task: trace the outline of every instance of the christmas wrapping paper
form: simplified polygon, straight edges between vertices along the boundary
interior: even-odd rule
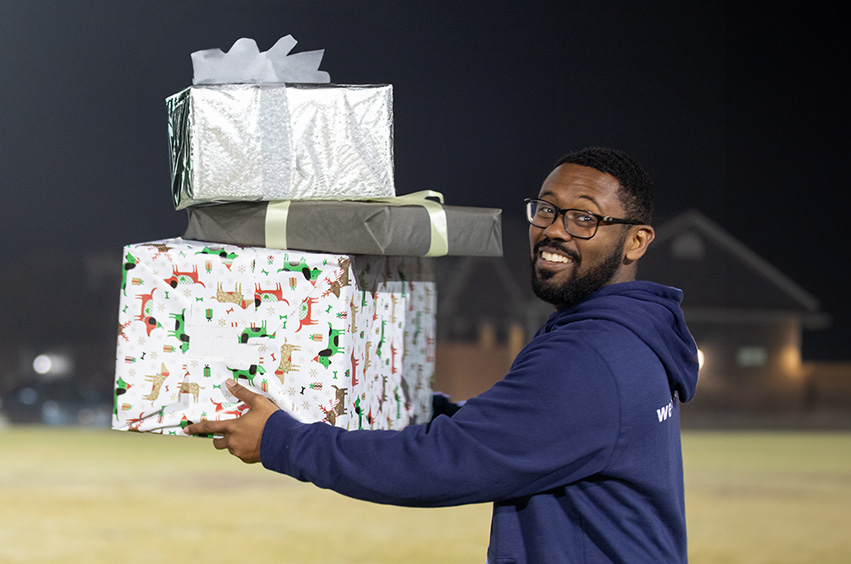
[[[425,258],[362,256],[287,251],[172,239],[125,246],[117,344],[113,429],[182,435],[187,424],[206,419],[221,420],[240,416],[246,408],[223,385],[230,378],[265,396],[304,422],[324,421],[346,429],[396,429],[430,419],[434,357],[436,291]]]
[[[382,255],[426,256],[430,253],[433,234],[430,224],[431,216],[425,207],[407,202],[402,205],[378,202],[330,201],[290,201],[284,220],[276,220],[269,211],[282,202],[243,202],[188,208],[188,224],[184,238],[243,245],[279,248],[282,232],[285,236],[284,248],[343,253]],[[440,207],[445,214],[446,244],[443,254],[474,256],[502,256],[501,209],[446,205]]]
[[[167,98],[169,140],[173,202],[176,209],[208,202],[304,199],[360,199],[395,196],[393,142],[392,85],[271,84],[202,84],[193,86]]]

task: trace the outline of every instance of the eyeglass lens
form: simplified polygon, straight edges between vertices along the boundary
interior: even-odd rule
[[[564,215],[564,228],[570,235],[581,238],[590,238],[596,233],[598,222],[596,217],[580,210],[565,210]],[[555,220],[559,210],[546,202],[538,200],[530,200],[526,205],[527,218],[532,225],[541,228],[549,227]]]

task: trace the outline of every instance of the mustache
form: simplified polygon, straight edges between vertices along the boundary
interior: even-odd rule
[[[536,243],[533,250],[536,257],[541,247],[549,247],[571,258],[574,262],[578,264],[580,260],[579,255],[573,250],[566,247],[561,240],[557,240],[546,237],[537,243]]]

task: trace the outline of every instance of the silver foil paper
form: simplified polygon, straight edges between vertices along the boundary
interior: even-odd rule
[[[351,200],[395,196],[393,146],[392,85],[222,84],[193,86],[167,99],[173,203],[176,209],[212,202],[289,200]]]

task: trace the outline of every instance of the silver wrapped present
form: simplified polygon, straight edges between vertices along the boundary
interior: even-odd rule
[[[237,201],[364,199],[395,196],[393,148],[392,85],[281,84],[214,84],[193,86],[166,99],[168,110],[173,202],[176,210],[203,203]]]
[[[173,200],[176,210],[203,203],[237,201],[364,199],[395,196],[394,180],[392,90],[391,85],[331,85],[329,74],[318,69],[324,50],[290,53],[297,42],[289,35],[278,40],[268,51],[261,52],[253,39],[241,38],[227,51],[208,49],[192,53],[193,86],[167,98]]]

